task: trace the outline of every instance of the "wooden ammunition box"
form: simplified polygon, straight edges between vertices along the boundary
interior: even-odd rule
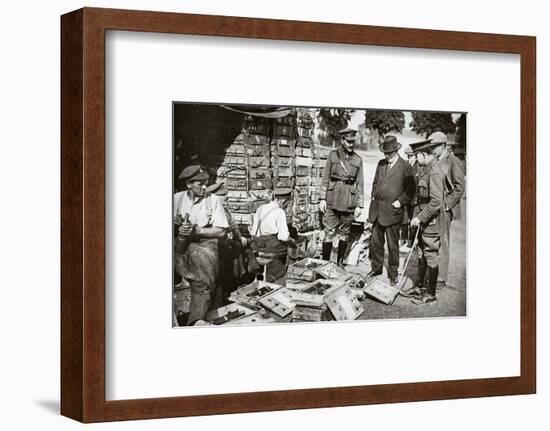
[[[298,136],[303,137],[311,138],[313,136],[313,132],[312,129],[305,128],[301,127],[297,127],[296,129],[297,133]]]
[[[311,138],[309,137],[298,137],[297,141],[296,142],[296,147],[311,148],[313,148],[313,142]]]
[[[270,161],[269,157],[265,156],[251,156],[249,157],[248,158],[248,166],[251,168],[258,168],[262,167],[266,168],[270,166]]]
[[[332,315],[327,305],[323,303],[320,307],[309,307],[300,305],[296,305],[292,313],[292,322],[313,322],[326,321],[333,320]]]
[[[238,224],[248,225],[252,225],[252,214],[236,213],[230,213],[235,223]]]
[[[226,154],[230,155],[243,156],[245,153],[245,148],[243,143],[233,143],[225,150]]]
[[[244,166],[246,162],[246,158],[243,156],[238,156],[226,155],[224,159],[223,164],[227,166]]]
[[[306,166],[296,166],[296,176],[310,176],[310,168]]]
[[[244,135],[244,137],[243,141],[247,147],[250,146],[263,146],[267,144],[268,144],[268,139],[266,136],[255,134],[246,134],[248,135]]]
[[[344,285],[328,292],[325,296],[324,300],[336,320],[355,320],[364,313],[364,309],[353,293],[350,287],[346,285]]]
[[[293,168],[290,168],[278,167],[274,173],[275,176],[280,177],[292,177],[293,175]]]
[[[230,213],[236,213],[247,214],[251,212],[249,202],[247,201],[226,201],[225,206]]]
[[[283,137],[291,138],[295,136],[295,132],[296,128],[293,126],[282,125],[278,124],[274,124],[273,129],[273,136],[277,138],[285,138]]]
[[[307,147],[297,147],[296,150],[296,156],[304,157],[310,159],[312,158],[312,152],[311,148]]]
[[[246,178],[246,172],[247,174],[246,168],[242,167],[227,167],[226,171],[225,172],[225,176],[228,178]]]
[[[274,146],[278,146],[293,147],[297,144],[295,139],[283,138],[273,138],[271,141],[271,145]]]
[[[292,301],[297,293],[293,291],[284,287],[258,299],[259,304],[274,313],[280,317],[285,317],[293,312],[296,304]]]
[[[321,268],[330,262],[318,259],[307,258],[299,261],[292,265],[287,268],[287,277],[294,279],[310,281],[314,281],[317,277],[316,269]]]
[[[249,156],[261,156],[268,157],[270,154],[270,149],[269,145],[265,144],[267,145],[250,145],[246,146],[246,148],[245,153]]]
[[[269,200],[271,196],[271,190],[265,189],[261,190],[250,190],[247,195],[248,196],[253,200]]]
[[[251,180],[262,179],[271,178],[271,168],[250,168],[249,171],[249,177]]]
[[[398,288],[385,283],[378,279],[374,279],[366,284],[363,290],[367,294],[377,299],[386,304],[389,304],[393,302],[398,293]]]
[[[229,199],[238,200],[244,200],[248,199],[248,193],[247,191],[235,190],[228,190],[228,192],[226,196],[229,201]]]
[[[272,183],[271,178],[263,178],[265,179],[261,179],[249,180],[248,186],[250,190],[260,190],[269,189],[272,187]]]
[[[295,155],[295,151],[293,147],[283,146],[271,146],[271,152],[272,156],[287,157],[294,157]]]
[[[255,280],[255,281],[232,292],[229,297],[229,300],[237,303],[243,305],[257,309],[261,307],[257,301],[261,298],[274,292],[283,286],[263,281]]]
[[[251,309],[236,303],[233,303],[208,312],[205,320],[215,325],[220,325],[231,324],[237,320],[255,313],[255,311]]]
[[[344,286],[343,282],[336,280],[329,280],[319,279],[314,281],[306,288],[296,292],[294,300],[296,305],[306,306],[321,307],[325,301],[326,296],[331,292]]]
[[[294,180],[291,176],[286,178],[277,178],[275,182],[275,187],[278,188],[293,188],[294,186]]]
[[[226,186],[228,190],[233,190],[246,191],[248,187],[246,179],[238,178],[227,178],[226,182]]]
[[[311,181],[312,179],[308,176],[298,176],[297,175],[295,183],[297,187],[298,186],[306,187],[311,185]]]
[[[296,156],[294,160],[295,163],[294,163],[296,167],[306,167],[311,168],[313,159],[308,157]],[[308,170],[308,176],[311,172],[311,169]]]
[[[292,157],[272,156],[271,158],[271,162],[274,167],[292,167],[293,163],[293,159]]]
[[[337,265],[333,262],[328,262],[327,264],[315,269],[315,271],[321,278],[331,280],[340,280],[344,281],[351,277],[346,271]]]

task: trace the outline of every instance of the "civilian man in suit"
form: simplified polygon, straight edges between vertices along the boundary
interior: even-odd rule
[[[448,274],[451,240],[450,235],[451,221],[460,219],[461,215],[461,207],[460,202],[465,190],[465,178],[463,166],[460,160],[451,152],[447,148],[447,138],[445,133],[439,131],[431,134],[428,138],[435,146],[434,151],[444,176],[445,193],[444,204],[445,221],[442,225],[441,238],[440,260],[438,282],[438,288],[442,288],[446,287]]]
[[[384,258],[384,243],[386,237],[388,248],[388,276],[392,285],[397,285],[397,274],[399,263],[399,239],[400,225],[403,219],[404,207],[410,203],[415,193],[415,182],[410,164],[399,156],[398,150],[402,147],[395,136],[387,135],[379,148],[384,154],[384,158],[378,164],[373,183],[369,213],[369,220],[373,225],[370,247],[371,269],[369,276],[376,276],[382,274]]]

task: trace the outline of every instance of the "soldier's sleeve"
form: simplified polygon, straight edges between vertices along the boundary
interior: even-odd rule
[[[357,172],[356,183],[358,198],[358,207],[364,208],[364,181],[363,166],[363,162],[362,157],[358,156],[360,161],[359,166],[359,168]]]
[[[398,199],[402,206],[408,205],[412,200],[414,196],[416,190],[416,186],[412,168],[410,164],[406,162],[404,183],[403,192]]]
[[[326,165],[324,170],[323,177],[321,183],[321,187],[319,199],[322,200],[326,200],[327,190],[329,183],[331,174],[332,166],[332,154],[334,153],[330,152],[328,156]]]
[[[455,157],[453,156],[449,171],[451,183],[454,189],[445,197],[445,204],[447,208],[451,209],[458,204],[464,193],[465,187],[465,177],[463,168],[461,162]]]
[[[429,180],[430,198],[429,202],[417,216],[422,223],[426,223],[430,221],[439,214],[443,203],[444,189],[444,180],[442,172],[440,170],[432,171]]]
[[[220,198],[215,198],[211,197],[212,201],[212,226],[215,227],[227,229],[229,226],[229,224]]]

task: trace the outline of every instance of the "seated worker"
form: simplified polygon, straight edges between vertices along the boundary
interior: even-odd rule
[[[225,236],[219,240],[220,270],[220,280],[222,291],[222,298],[223,304],[227,303],[227,299],[230,293],[240,285],[242,280],[246,280],[249,276],[253,277],[257,268],[257,264],[249,246],[250,241],[244,236],[228,210],[224,205],[224,210],[227,218],[229,227]],[[206,192],[214,198],[218,198],[223,205],[227,191],[224,183],[219,182],[212,184],[206,188]]]
[[[294,244],[294,240],[290,238],[286,217],[286,213],[282,207],[290,197],[293,189],[287,188],[278,188],[271,192],[271,202],[263,205],[258,208],[255,214],[251,232],[253,237],[252,248],[256,253],[266,255],[272,255],[279,258],[280,268],[273,268],[273,273],[283,275],[285,270],[286,256],[288,243]]]
[[[175,241],[175,264],[176,270],[190,285],[191,300],[187,325],[192,325],[205,319],[206,313],[211,307],[218,283],[219,269],[218,239],[223,237],[229,225],[220,199],[206,194],[206,186],[209,175],[198,165],[194,165],[184,168],[178,179],[185,183],[186,190],[174,194],[174,221],[177,227],[177,237]]]

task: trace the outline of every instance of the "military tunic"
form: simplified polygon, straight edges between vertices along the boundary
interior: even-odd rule
[[[355,208],[364,206],[363,162],[360,156],[355,152],[347,153],[344,149],[340,148],[329,153],[321,184],[320,200],[326,200],[327,208],[323,218],[323,222],[325,229],[325,241],[332,241],[336,234],[341,240],[347,240],[349,235],[354,216]]]
[[[441,240],[440,235],[441,226],[444,221],[444,210],[443,206],[444,198],[444,177],[441,168],[436,160],[432,160],[428,165],[418,171],[418,179],[415,211],[415,215],[421,222],[418,240],[418,257],[425,260],[428,267],[434,268],[438,266],[440,258],[439,253]]]

